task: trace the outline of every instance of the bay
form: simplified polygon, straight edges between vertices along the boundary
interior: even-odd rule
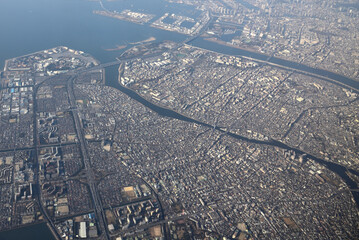
[[[180,42],[187,38],[183,35],[150,27],[146,25],[141,25],[93,14],[93,10],[102,10],[99,2],[82,0],[0,0],[0,71],[4,66],[5,60],[58,46],[66,46],[73,49],[80,50],[90,54],[103,63],[115,60],[124,51],[133,46],[129,43],[142,41],[151,37],[156,38],[156,42],[167,40]],[[155,14],[155,20],[167,12],[194,16],[199,13],[191,8],[180,8],[175,4],[169,4],[162,0],[118,0],[120,1],[108,2],[104,1],[104,6],[111,11],[115,10],[119,12],[125,9]],[[0,232],[0,239],[9,240],[25,239],[30,240],[50,240],[54,239],[45,223],[22,227],[12,230]],[[127,45],[127,48],[117,51],[109,51],[105,49],[115,49],[117,45]],[[112,75],[109,79],[116,75],[117,68],[113,68]]]
[[[167,40],[182,42],[187,36],[150,27],[147,25],[139,25],[132,23],[93,14],[93,10],[102,10],[99,2],[82,0],[1,0],[0,7],[0,69],[2,69],[5,61],[7,59],[58,46],[67,46],[73,49],[81,50],[90,54],[103,63],[112,61],[132,45],[129,43],[142,41],[151,37],[155,37],[157,42]],[[189,6],[168,3],[162,0],[118,0],[110,2],[103,1],[105,7],[110,10],[115,10],[119,12],[125,9],[155,14],[155,20],[166,12],[195,17],[200,13]],[[10,240],[15,239],[31,239],[44,240],[53,239],[49,230],[45,224],[38,224],[0,233],[0,239]],[[246,56],[264,60],[269,57],[262,55],[217,45],[198,39],[191,44],[224,53]],[[117,66],[106,70],[107,78],[107,84],[118,88],[117,83]],[[335,74],[328,76],[328,72],[317,72],[317,69],[305,68],[304,70],[328,77],[346,83],[351,80]],[[347,177],[343,169],[338,166],[330,165],[329,168],[340,175],[352,187],[356,187]],[[294,68],[301,68],[297,64],[272,58],[271,62]],[[128,47],[119,51],[109,51],[105,50],[116,48],[116,45],[127,45]],[[170,112],[171,117],[187,121],[187,119],[182,119],[174,113]],[[150,108],[160,114],[165,115],[163,110]],[[353,194],[358,204],[359,194]],[[350,82],[354,88],[358,88],[357,83]],[[147,106],[145,102],[141,102]]]
[[[0,7],[0,69],[3,69],[5,60],[11,58],[59,46],[66,46],[77,50],[81,50],[90,54],[102,62],[112,61],[124,51],[130,47],[129,43],[142,41],[151,37],[155,37],[157,42],[168,40],[179,42],[183,41],[187,37],[183,35],[154,28],[144,25],[140,25],[103,16],[93,14],[93,10],[102,10],[99,2],[80,0],[1,0]],[[179,8],[177,4],[170,4],[162,0],[134,0],[132,1],[122,0],[111,2],[104,2],[104,6],[108,9],[119,12],[125,9],[150,13],[156,15],[155,20],[167,11],[173,13],[194,15],[198,12],[190,8]],[[106,51],[106,49],[111,49],[116,48],[116,45],[128,45],[128,47],[119,51]],[[177,8],[179,12],[175,12]]]

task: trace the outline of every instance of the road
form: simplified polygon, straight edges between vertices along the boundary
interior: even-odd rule
[[[188,218],[190,216],[188,215],[180,215],[182,216],[178,216],[168,219],[166,219],[155,222],[150,223],[139,226],[134,226],[136,227],[131,228],[121,231],[120,232],[121,235],[123,236],[128,233],[133,233],[142,230],[150,228],[156,226],[168,223],[169,222],[174,222],[179,220]],[[117,234],[113,234],[113,236],[117,236],[119,233],[115,233]]]
[[[33,140],[34,148],[33,150],[34,164],[38,166],[34,168],[34,181],[36,184],[37,194],[36,195],[37,201],[39,205],[40,210],[44,218],[47,222],[50,229],[56,239],[57,240],[61,239],[60,235],[58,234],[57,229],[54,223],[43,206],[42,196],[41,191],[40,185],[39,170],[39,166],[38,153],[39,143],[37,131],[37,104],[36,97],[37,91],[41,84],[39,84],[34,88],[33,95],[33,126]]]
[[[122,62],[127,61],[129,61],[140,57],[138,56],[135,56],[131,57],[121,57],[117,60],[101,64],[92,67],[86,68],[82,68],[70,71],[66,74],[76,74],[78,75],[87,72],[103,69],[111,66],[118,65]],[[141,59],[153,58],[152,57],[158,56],[165,52],[166,51],[159,51],[161,52],[157,52],[143,56],[142,55]]]
[[[86,173],[87,181],[90,189],[90,193],[92,197],[95,209],[95,214],[97,218],[100,232],[105,235],[105,239],[111,240],[106,225],[106,219],[105,214],[101,200],[96,188],[95,175],[92,169],[88,152],[86,142],[80,120],[78,111],[76,107],[76,101],[73,88],[73,82],[77,75],[73,75],[68,78],[67,86],[69,101],[70,106],[72,110],[75,127],[77,135],[79,140],[81,152],[83,160]]]
[[[188,44],[192,41],[199,37],[206,31],[207,31],[208,28],[212,23],[214,19],[214,18],[211,13],[210,11],[209,14],[209,18],[210,18],[207,23],[203,26],[199,32],[193,36],[190,37],[184,40],[181,44]]]

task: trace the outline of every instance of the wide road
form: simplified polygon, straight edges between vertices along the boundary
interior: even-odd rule
[[[106,225],[106,219],[102,203],[99,195],[97,191],[95,179],[95,175],[92,169],[85,139],[78,112],[76,106],[76,101],[73,86],[73,82],[77,75],[73,75],[69,77],[67,82],[67,86],[69,101],[70,106],[72,110],[75,127],[79,142],[86,173],[87,181],[90,189],[90,193],[92,197],[95,209],[95,214],[97,218],[99,227],[102,234],[106,239],[111,240]]]
[[[117,60],[105,63],[100,64],[92,67],[86,68],[82,68],[69,71],[68,74],[76,74],[78,75],[83,73],[97,70],[101,70],[107,67],[113,66],[121,64],[121,62],[129,61],[140,57],[136,55],[137,56],[127,57],[121,57]],[[159,56],[165,52],[166,51],[160,51],[150,54],[146,55],[141,57],[141,59],[146,59],[154,57]]]
[[[186,219],[191,215],[182,215],[180,216],[176,216],[168,219],[164,219],[156,222],[153,222],[138,226],[135,226],[125,230],[123,230],[118,233],[111,235],[112,236],[118,236],[116,235],[121,234],[123,236],[124,236],[129,233],[131,234],[132,233],[139,232],[142,230],[150,228],[156,226],[169,223],[169,222],[173,222],[184,219]]]
[[[54,223],[48,214],[46,210],[44,207],[42,199],[42,194],[40,184],[39,167],[40,169],[38,155],[39,145],[37,123],[37,99],[36,97],[38,88],[42,85],[40,84],[34,88],[33,95],[33,146],[34,144],[33,150],[34,164],[38,166],[34,169],[34,181],[36,184],[36,188],[38,193],[36,196],[36,198],[38,202],[40,210],[43,215],[44,219],[46,220],[51,231],[56,239],[57,240],[61,239],[61,236],[58,234],[57,229]]]

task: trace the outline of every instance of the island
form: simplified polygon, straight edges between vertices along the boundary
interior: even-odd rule
[[[358,130],[358,94],[353,90],[314,76],[247,58],[213,52],[189,45],[165,42],[160,44],[144,43],[112,63],[101,63],[88,54],[62,46],[7,60],[1,76],[0,125],[2,135],[0,146],[0,230],[12,229],[22,226],[45,222],[56,239],[186,239],[248,239],[299,238],[316,239],[329,237],[352,239],[358,236],[358,188],[359,178],[357,142]],[[105,67],[118,66],[118,81],[111,87],[105,82]]]

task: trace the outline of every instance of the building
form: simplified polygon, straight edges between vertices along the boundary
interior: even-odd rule
[[[86,229],[86,222],[80,222],[79,235],[80,238],[87,238]]]

